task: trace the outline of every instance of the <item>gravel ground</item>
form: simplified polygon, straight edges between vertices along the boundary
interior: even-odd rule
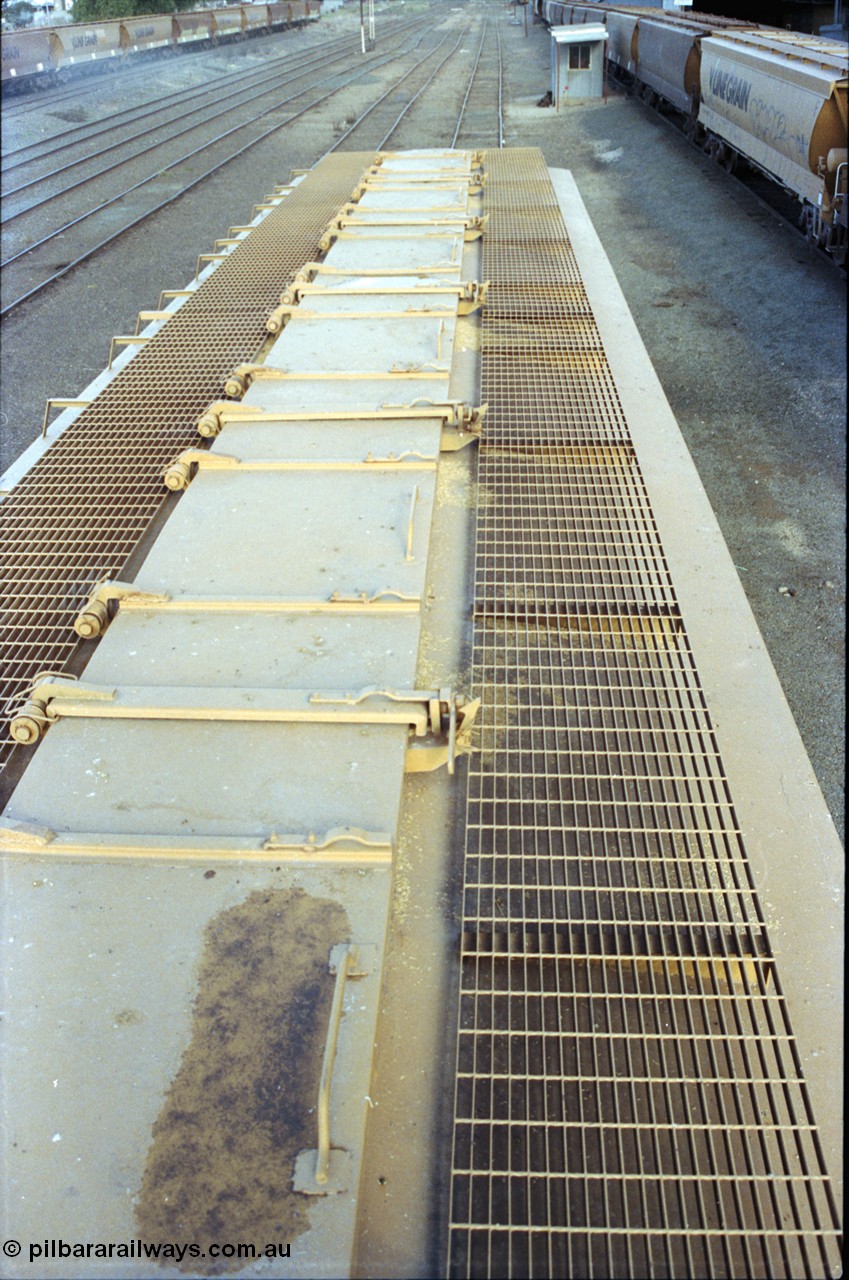
[[[540,145],[550,165],[572,170],[698,467],[793,711],[832,814],[843,830],[845,291],[845,277],[808,251],[801,239],[745,189],[692,148],[666,120],[617,91],[605,102],[571,106],[560,114],[535,105],[548,86],[549,38],[542,25],[511,26],[512,6],[498,2],[456,9],[420,0],[377,5],[378,49],[386,15],[434,13],[432,42],[476,10],[498,19],[505,61],[506,145]],[[372,73],[302,121],[259,144],[247,155],[9,316],[3,329],[2,466],[7,466],[37,434],[47,396],[74,396],[104,367],[112,334],[133,332],[137,310],[155,307],[161,289],[179,287],[194,274],[196,258],[294,168],[308,168],[343,133],[348,124],[401,73],[397,64]],[[351,33],[352,56],[359,57],[359,14],[353,5],[307,29],[150,66],[150,75],[163,89],[256,62],[285,40],[306,49]],[[480,36],[478,27],[410,111],[391,142],[393,147],[448,145]],[[7,145],[59,127],[68,101],[55,111],[35,97],[6,127]],[[85,109],[105,115],[127,101],[119,76],[110,76],[95,87],[86,84]],[[359,151],[382,137],[380,111],[342,146]],[[481,122],[479,143],[492,145],[493,125]],[[460,140],[468,147],[476,141],[468,129]]]

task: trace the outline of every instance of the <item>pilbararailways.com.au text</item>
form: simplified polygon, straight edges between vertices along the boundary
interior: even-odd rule
[[[6,1257],[22,1255],[32,1263],[49,1259],[131,1259],[182,1262],[186,1259],[239,1259],[244,1261],[290,1257],[290,1242],[281,1242],[256,1245],[249,1243],[211,1243],[204,1246],[194,1243],[157,1243],[134,1239],[122,1242],[76,1242],[59,1239],[48,1239],[23,1245],[16,1241],[5,1241],[2,1250]]]

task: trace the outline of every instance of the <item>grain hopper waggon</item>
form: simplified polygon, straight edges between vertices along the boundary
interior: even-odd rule
[[[52,27],[4,32],[0,41],[2,57],[2,86],[5,93],[46,86],[93,66],[112,64],[144,54],[193,44],[206,45],[277,30],[319,18],[319,6],[316,0],[277,0],[269,4],[250,4],[224,9],[195,10],[171,15],[154,14]]]
[[[682,116],[686,135],[730,171],[742,159],[797,197],[802,206],[800,221],[810,242],[829,252],[838,264],[844,263],[849,232],[849,170],[847,166],[847,84],[849,80],[849,51],[838,41],[700,13],[674,14],[661,10],[603,5],[577,6],[550,0],[539,0],[538,11],[551,26],[603,22],[609,31],[608,57],[622,79],[651,105],[673,110]]]

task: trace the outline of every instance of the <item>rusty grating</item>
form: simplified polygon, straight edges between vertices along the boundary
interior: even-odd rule
[[[492,282],[483,318],[483,398],[491,406],[480,460],[475,563],[473,680],[484,701],[480,749],[469,765],[456,1089],[447,1270],[452,1277],[820,1276],[838,1274],[837,1216],[780,986],[717,746],[639,467],[540,152],[488,152],[483,276]]]
[[[212,400],[222,398],[223,381],[236,365],[251,359],[266,336],[265,323],[284,286],[304,263],[316,257],[319,238],[331,217],[348,198],[373,157],[371,153],[350,153],[323,161],[249,235],[122,370],[13,489],[0,508],[5,617],[0,636],[0,701],[15,700],[41,670],[63,670],[78,643],[71,624],[96,581],[119,576],[168,495],[160,477],[163,469],[181,450],[201,443],[195,421]],[[20,752],[4,735],[0,747],[0,771]]]

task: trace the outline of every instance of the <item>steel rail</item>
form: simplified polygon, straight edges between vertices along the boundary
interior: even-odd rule
[[[32,85],[29,90],[19,85],[19,92],[13,95],[4,89],[2,101],[3,114],[7,119],[14,120],[32,110],[33,106],[52,107],[90,95],[101,87],[100,73],[121,75],[123,79],[133,81],[150,72],[150,61],[145,60],[130,66],[116,65],[111,59],[84,65],[84,78],[69,84],[63,81],[55,86],[36,90]],[[174,57],[191,56],[202,58],[217,51],[211,47],[198,47],[194,50],[178,47],[165,56]],[[37,103],[30,95],[31,91],[37,94]]]
[[[191,86],[157,98],[151,98],[133,107],[111,114],[108,123],[99,127],[100,122],[83,123],[70,130],[60,131],[17,148],[6,150],[4,160],[20,156],[24,153],[42,147],[47,148],[43,154],[22,159],[14,159],[12,164],[0,163],[0,175],[4,175],[18,168],[34,163],[65,150],[114,131],[120,122],[133,123],[197,96],[208,96],[212,90],[207,86]],[[245,73],[239,69],[216,78],[216,86],[245,78]],[[297,55],[287,52],[273,63],[277,69]],[[257,68],[255,74],[260,75],[270,67]],[[85,134],[80,138],[74,138],[75,134]],[[58,146],[50,147],[57,142]]]
[[[456,44],[439,64],[427,80],[405,106],[390,130],[378,145],[378,149],[382,149],[397,129],[403,119],[418,99],[430,85],[446,63],[454,54],[470,28],[466,27],[461,33]]]
[[[461,106],[453,136],[450,146],[453,150],[456,146],[463,119],[481,58],[489,20],[488,15],[484,19],[480,44],[463,101]]]
[[[121,235],[137,226],[151,216],[174,202],[193,189],[209,177],[218,172],[233,160],[244,154],[253,147],[283,128],[287,127],[318,105],[326,101],[337,93],[366,74],[374,70],[375,64],[371,63],[340,86],[312,102],[280,123],[266,130],[236,151],[176,192],[114,232],[81,255],[65,265],[59,270],[8,304],[0,310],[0,318],[4,317],[24,302],[35,296],[51,284],[65,275],[74,268],[90,258],[96,253],[118,239]],[[44,243],[90,215],[85,215],[69,224],[37,244],[29,247],[27,253],[39,247]],[[122,197],[119,196],[105,203],[92,212],[96,213]],[[431,55],[429,54],[412,68],[409,74]],[[388,62],[394,60],[391,55],[384,60]],[[129,194],[125,191],[122,195]],[[332,146],[331,151],[336,148]],[[141,182],[138,186],[145,184]]]
[[[38,88],[31,84],[27,87],[18,84],[16,93],[9,92],[9,81],[3,82],[2,95],[3,114],[15,119],[33,106],[30,92],[36,92],[40,100],[38,104],[51,107],[97,91],[102,75],[121,74],[122,78],[135,80],[150,73],[152,63],[187,57],[200,58],[246,42],[228,38],[236,34],[228,31],[223,44],[210,38],[196,41],[196,48],[187,48],[183,45],[137,51],[145,57],[134,56],[132,65],[122,65],[111,59],[102,59],[92,62],[75,64],[75,71],[82,70],[84,79],[66,85],[67,76],[57,86]],[[295,29],[310,25],[313,19],[305,19],[265,32],[267,36],[286,35]]]
[[[0,226],[5,226],[17,219],[40,208],[105,175],[113,172],[141,157],[170,144],[177,139],[193,132],[197,126],[192,124],[140,149],[116,162],[93,172],[21,209],[15,211],[0,219]],[[149,128],[104,148],[98,153],[69,162],[59,168],[3,193],[6,200],[18,193],[67,171],[76,169],[87,161],[117,150],[138,138],[149,136],[153,129]],[[278,71],[255,84],[227,95],[223,101],[248,95],[261,84],[272,81],[276,83],[246,98],[239,106],[248,106],[275,91],[280,85],[280,72]],[[213,139],[206,145],[211,145],[241,128],[252,123],[314,88],[318,81],[295,93],[278,101],[265,110]],[[346,42],[344,49],[328,63],[327,50],[318,51],[305,65],[304,76],[317,65],[324,67],[350,58],[350,42]],[[207,106],[203,103],[179,117],[179,121],[170,121],[156,128],[166,129],[171,123],[178,123],[207,111]],[[233,105],[205,114],[204,123],[229,115]],[[296,80],[303,77],[284,73],[284,80]],[[418,23],[413,34],[429,24]],[[406,30],[400,44],[411,35],[410,31]],[[379,59],[373,59],[370,65],[380,65]],[[216,102],[222,102],[220,95],[216,95]],[[15,259],[11,258],[5,260],[0,266]],[[167,172],[171,165],[158,172]]]
[[[6,153],[6,159],[59,140],[60,144],[39,155],[0,166],[0,177],[16,169],[37,163],[61,152],[84,144],[106,134],[115,133],[119,121],[132,124],[196,99],[214,97],[216,102],[221,101],[220,88],[235,81],[242,84],[253,76],[253,83],[245,86],[245,91],[272,80],[283,73],[311,67],[315,62],[326,63],[328,55],[350,53],[351,41],[349,37],[341,37],[330,45],[297,53],[287,52],[275,59],[271,67],[267,65],[247,73],[241,69],[216,78],[215,87],[194,85],[109,116],[109,124],[92,128],[83,124],[72,130],[57,133]],[[113,148],[106,147],[3,193],[6,198],[88,160],[97,158]],[[392,39],[401,27],[407,36],[415,34],[426,22],[412,24],[395,21],[385,34]],[[114,145],[123,145],[145,135],[144,129]],[[86,132],[84,137],[74,139],[70,135]]]
[[[155,126],[149,125],[93,152],[70,161],[3,192],[4,199],[8,200],[13,196],[58,176],[89,161],[98,159],[141,138],[149,137],[154,128],[164,130],[174,123],[181,123],[207,110],[209,101],[213,99],[216,104],[229,103],[241,96],[251,102],[279,87],[281,78],[285,80],[301,72],[306,75],[316,64],[326,65],[328,50],[314,51],[311,57],[294,67],[279,67],[269,74],[258,74],[252,83],[244,84],[245,77],[241,75],[239,87],[222,96],[219,81],[213,89],[206,87],[193,90],[187,95],[170,95],[181,100],[136,117],[136,120],[158,115],[163,111],[172,110],[193,97],[203,99],[198,105],[180,113],[178,117]],[[2,225],[113,170],[114,166],[109,166],[95,172],[33,204],[2,218]],[[143,148],[126,157],[122,163],[127,163],[190,132],[193,125],[161,139],[150,147]],[[226,105],[206,116],[207,121],[229,113],[231,107]],[[105,133],[116,133],[113,121],[107,126],[90,136],[97,137]],[[48,155],[82,145],[81,141],[69,142]],[[345,42],[345,51],[340,50],[337,61],[349,54],[350,42]],[[22,165],[34,164],[48,156],[41,156],[34,160],[19,162]],[[263,86],[270,86],[251,97],[247,96]]]
[[[27,206],[13,211],[0,219],[0,226],[5,226],[129,164],[197,130],[197,123],[191,123],[164,137],[83,176],[63,187],[51,192]],[[205,102],[180,115],[177,123],[182,126],[185,121],[204,112],[204,124],[231,114],[234,106],[249,106],[280,88],[280,77],[276,75],[268,78],[275,83],[262,89],[257,84],[221,97],[216,94],[216,102],[230,102],[219,110],[208,112]],[[3,193],[4,200],[9,200],[12,196],[55,178],[70,170],[76,170],[88,161],[121,149],[139,138],[148,138],[158,129],[166,129],[175,121],[170,121],[163,125],[153,125],[103,148],[96,156],[90,155],[74,160]],[[212,140],[212,144],[242,126],[236,126]],[[289,98],[274,104],[269,111],[293,99]],[[244,123],[250,124],[261,116],[253,116]],[[241,103],[232,103],[232,98],[243,98]],[[159,173],[166,172],[173,166],[169,165]],[[4,267],[12,258],[0,263]],[[182,159],[172,163],[181,163]]]
[[[109,132],[121,121],[128,120],[132,122],[146,116],[145,107],[155,112],[188,97],[209,92],[207,87],[192,85],[157,98],[147,98],[142,102],[110,115],[109,123],[102,128],[97,128],[98,122],[82,123],[69,130],[62,130],[16,148],[7,149],[0,163],[0,174],[4,174],[24,165],[45,157],[39,156],[21,160],[15,159],[11,165],[4,161],[58,141],[63,144],[46,153],[52,154],[70,146],[74,146]],[[255,69],[258,75],[314,51],[310,50],[287,50],[278,56],[272,55],[264,66]],[[217,85],[246,77],[245,69],[215,75]],[[146,71],[149,79],[150,66],[143,68],[125,68],[121,71],[124,76]],[[86,90],[77,85],[76,93],[70,92],[67,98],[84,97]],[[199,60],[206,54],[220,51],[197,51],[192,55]],[[350,46],[350,37],[340,37],[333,45],[343,42]],[[394,34],[398,23],[393,23],[388,34]],[[86,136],[74,140],[73,135],[81,133]],[[26,104],[30,112],[33,104]],[[272,32],[278,36],[286,33]],[[179,51],[188,55],[190,51]],[[53,102],[42,105],[51,106]]]
[[[339,139],[318,158],[322,160],[335,151],[361,124],[379,106],[423,64],[431,56],[445,43],[451,33],[449,31],[443,38],[424,58],[401,77],[388,89],[341,135]]]

